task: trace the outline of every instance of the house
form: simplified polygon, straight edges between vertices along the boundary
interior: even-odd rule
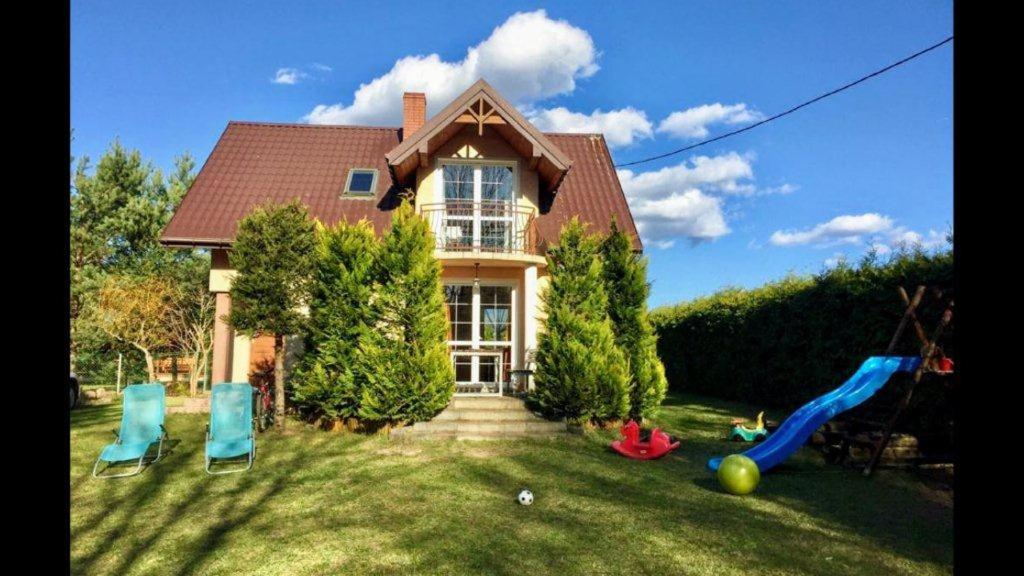
[[[230,309],[230,284],[233,273],[228,258],[238,221],[257,205],[269,200],[286,202],[298,197],[324,224],[369,219],[378,234],[390,226],[391,212],[405,196],[414,198],[415,207],[435,232],[437,257],[441,261],[450,328],[449,337],[459,394],[499,394],[521,384],[512,376],[527,365],[543,317],[539,296],[548,281],[544,252],[566,222],[576,215],[596,232],[607,232],[612,219],[642,247],[604,138],[599,134],[544,134],[482,79],[428,120],[425,94],[404,93],[402,127],[329,126],[230,121],[160,240],[170,247],[203,247],[213,251],[209,288],[217,296],[212,382],[243,381],[266,370],[273,353],[271,340],[236,335],[222,319]]]

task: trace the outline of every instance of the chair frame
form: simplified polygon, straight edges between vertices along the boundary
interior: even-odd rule
[[[125,473],[119,474],[101,475],[99,469],[100,462],[105,462],[102,459],[102,452],[95,462],[92,473],[92,478],[119,478],[137,475],[142,471],[146,456],[149,450],[147,446],[147,450],[139,457],[137,465],[135,469]],[[156,457],[148,463],[153,464],[159,460],[163,454],[162,450],[163,444],[169,437],[165,426],[160,424],[161,434],[158,441],[158,451]],[[115,444],[121,444],[120,430],[116,429],[112,431],[117,438]],[[121,461],[105,461],[109,464],[102,470],[107,470],[114,462],[127,462],[131,460],[125,460]]]
[[[211,469],[215,458],[208,456],[209,446],[211,439],[211,428],[209,422],[206,426],[205,442],[205,452],[204,456],[206,473],[212,475],[221,475],[247,471],[251,469],[254,461],[256,450],[255,425],[255,418],[253,418],[247,439],[251,440],[251,447],[248,455],[248,459],[245,466],[221,471],[214,471]],[[225,461],[231,461],[237,458],[237,456],[222,458],[216,458],[216,460]],[[211,420],[213,415],[213,405],[211,396]],[[254,388],[251,401],[257,396]]]
[[[256,445],[255,436],[251,431],[249,437],[252,442],[251,448],[248,454],[247,466],[221,471],[216,471],[210,470],[213,464],[215,459],[205,454],[205,470],[207,474],[214,475],[221,475],[247,471],[251,469],[255,457]],[[209,423],[206,427],[206,442],[208,443],[211,439]],[[233,457],[228,458],[217,458],[217,460],[226,461],[231,461]]]

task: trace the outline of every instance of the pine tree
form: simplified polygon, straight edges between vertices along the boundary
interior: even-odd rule
[[[229,256],[232,267],[237,270],[230,292],[232,305],[228,323],[240,333],[251,336],[270,334],[274,336],[275,363],[275,407],[277,414],[275,422],[279,429],[283,429],[285,420],[284,336],[302,333],[306,319],[301,309],[308,303],[316,240],[314,225],[305,208],[299,201],[288,204],[260,206],[239,222],[237,235]]]
[[[441,277],[441,266],[434,256],[434,238],[427,222],[417,215],[406,201],[395,210],[390,231],[386,233],[374,266],[374,291],[370,307],[373,324],[360,332],[356,368],[365,382],[361,394],[359,413],[362,418],[379,423],[406,423],[428,419],[447,406],[455,390],[454,373],[447,350],[447,324]]]
[[[657,355],[655,333],[647,314],[647,300],[649,292],[649,285],[646,280],[647,261],[633,251],[630,239],[619,228],[613,218],[610,234],[601,243],[604,282],[609,298],[607,310],[614,329],[616,343],[628,358],[630,367],[630,405],[629,416],[636,420],[653,417],[664,398],[667,388],[663,365]]]
[[[334,228],[318,227],[316,258],[310,304],[310,314],[305,341],[306,353],[295,375],[294,401],[308,416],[340,419],[358,416],[362,380],[354,369],[356,344],[359,336],[371,323],[369,305],[372,293],[372,271],[379,246],[372,226],[366,219],[354,224],[340,223]]]
[[[584,226],[575,218],[562,229],[558,245],[551,248],[548,255],[549,288],[541,297],[547,316],[544,329],[539,336],[533,400],[548,417],[562,417],[575,422],[604,422],[625,418],[629,408],[628,383],[629,377],[627,360],[615,343],[612,325],[607,315],[607,301],[599,252],[599,241],[586,233]]]

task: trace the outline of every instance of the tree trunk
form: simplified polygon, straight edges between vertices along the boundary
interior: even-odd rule
[[[199,356],[198,352],[196,352],[191,355],[192,365],[189,374],[189,393],[190,397],[196,397],[198,390],[198,382],[200,373]]]
[[[149,350],[144,348],[140,348],[144,355],[146,363],[148,373],[149,377],[149,382],[157,382],[156,372],[153,357]]]
[[[274,340],[275,362],[274,378],[275,382],[275,415],[274,419],[276,427],[282,432],[285,428],[285,396],[284,373],[284,360],[285,356],[284,339],[283,335],[275,335]]]

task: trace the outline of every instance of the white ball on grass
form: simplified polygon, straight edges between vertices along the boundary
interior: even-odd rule
[[[533,493],[530,490],[524,489],[518,494],[517,498],[518,502],[522,505],[526,505],[527,506],[532,504],[534,499]]]

